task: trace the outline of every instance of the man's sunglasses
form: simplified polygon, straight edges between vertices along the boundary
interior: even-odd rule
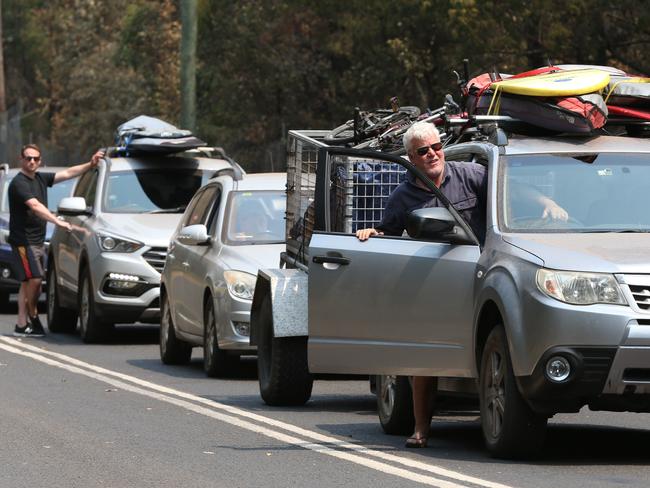
[[[38,162],[42,159],[41,158],[40,156],[24,156],[23,159],[27,161],[31,161]]]
[[[430,149],[431,149],[435,152],[437,152],[441,150],[443,146],[441,142],[437,142],[435,143],[434,143],[429,146],[425,146],[417,148],[415,151],[419,156],[423,156],[427,154],[429,150]]]

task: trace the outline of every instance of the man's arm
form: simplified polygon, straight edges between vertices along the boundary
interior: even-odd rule
[[[44,205],[35,198],[31,198],[25,202],[25,205],[37,215],[41,219],[52,223],[65,229],[69,231],[72,228],[70,223],[59,219]]]
[[[520,197],[522,197],[541,206],[543,210],[541,217],[545,219],[549,218],[555,220],[567,221],[569,217],[568,212],[560,206],[553,200],[545,195],[535,188],[529,185],[523,185],[518,188]]]
[[[65,170],[57,172],[54,177],[54,183],[56,183],[70,179],[78,176],[97,166],[99,162],[104,156],[104,152],[98,150],[92,157],[89,162],[70,167]]]

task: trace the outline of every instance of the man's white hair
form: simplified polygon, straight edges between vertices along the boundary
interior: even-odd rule
[[[440,139],[440,135],[435,125],[431,123],[422,121],[413,124],[403,135],[403,144],[407,152],[410,153],[413,148],[411,148],[412,139],[425,139],[435,135]]]

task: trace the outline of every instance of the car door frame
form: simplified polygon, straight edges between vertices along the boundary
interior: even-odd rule
[[[308,357],[310,371],[315,372],[374,374],[428,374],[440,376],[470,376],[474,375],[473,346],[473,292],[475,271],[481,251],[479,242],[469,226],[437,187],[409,161],[401,157],[373,151],[334,147],[320,148],[317,172],[315,231],[310,244],[309,269],[309,328]],[[339,234],[331,231],[329,179],[333,156],[344,156],[370,159],[399,164],[409,170],[436,195],[461,227],[474,241],[472,247],[391,237],[373,238],[365,243],[359,242],[353,234]],[[401,253],[401,265],[417,260],[419,254],[426,259],[434,258],[447,267],[456,260],[463,263],[463,274],[453,282],[469,309],[463,316],[462,336],[454,337],[451,331],[447,341],[418,343],[413,340],[399,340],[396,336],[372,338],[374,330],[371,322],[363,323],[370,301],[365,302],[366,308],[360,314],[347,299],[352,300],[355,290],[364,289],[363,274],[352,272],[347,273],[349,289],[344,293],[338,293],[337,302],[331,301],[321,307],[322,301],[332,294],[331,287],[345,282],[345,271],[336,279],[328,280],[325,274],[347,266],[350,254],[364,262],[363,247],[384,256],[386,264]],[[446,151],[451,161],[465,154],[474,155],[473,160],[494,158],[495,154],[482,144],[466,144]],[[408,296],[398,294],[398,301],[410,300]],[[381,315],[368,313],[376,320],[383,320]],[[382,278],[380,273],[372,276],[379,282]],[[337,304],[341,304],[338,313],[342,314],[336,320]],[[420,316],[420,331],[426,317]],[[326,310],[327,318],[318,317]],[[321,267],[331,269],[323,273]]]

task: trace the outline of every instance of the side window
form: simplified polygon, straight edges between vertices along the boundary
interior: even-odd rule
[[[77,185],[75,188],[73,196],[76,197],[85,197],[90,183],[92,179],[91,172],[88,172],[81,176]]]
[[[343,157],[334,159],[332,167],[329,202],[330,225],[331,231],[336,232],[354,233],[358,229],[376,226],[380,223],[389,197],[392,193],[406,177],[406,168],[396,163],[379,160],[352,158]]]
[[[216,186],[211,186],[201,192],[194,197],[185,215],[183,226],[202,224],[207,225],[207,221],[210,211],[212,202],[217,189]]]
[[[87,207],[94,207],[98,175],[98,169],[88,171],[88,172],[81,176],[80,180],[75,188],[73,196],[78,197],[82,197],[85,199]]]
[[[97,188],[97,183],[99,171],[100,170],[96,169],[88,172],[91,173],[90,180],[86,194],[84,195],[86,202],[89,207],[94,207]]]
[[[215,186],[215,192],[212,200],[214,202],[210,209],[207,220],[206,226],[210,235],[214,235],[219,214],[219,210],[221,206],[222,188],[219,186]]]

